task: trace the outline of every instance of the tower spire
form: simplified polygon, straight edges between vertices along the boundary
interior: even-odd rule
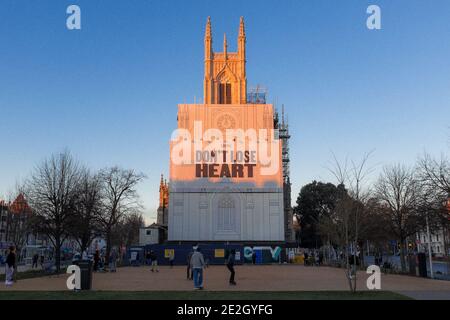
[[[226,33],[224,33],[223,49],[224,55],[226,60],[227,56],[227,49],[228,45],[227,44]]]
[[[244,37],[245,39],[245,28],[244,19],[241,15],[240,20],[239,35],[239,37]]]
[[[212,38],[211,25],[211,21],[210,16],[208,16],[207,21],[205,32],[205,41],[208,37],[210,39]]]
[[[208,15],[205,31],[204,46],[204,59],[205,71],[204,76],[205,74],[204,81],[204,95],[203,99],[204,103],[211,103],[213,98],[212,83],[213,61],[212,63],[213,57],[212,41],[211,19]]]
[[[211,59],[213,54],[212,45],[212,37],[211,24],[211,20],[208,16],[205,31],[204,43],[205,51],[205,60],[209,60]]]
[[[239,33],[238,38],[238,54],[239,64],[238,66],[240,74],[240,82],[239,86],[240,94],[240,103],[244,104],[246,103],[247,93],[246,66],[245,68],[246,60],[246,38],[245,31],[244,18],[240,17]]]

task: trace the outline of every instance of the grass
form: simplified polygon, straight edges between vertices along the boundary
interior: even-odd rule
[[[0,291],[0,300],[408,300],[408,297],[389,291],[368,291],[353,293],[346,291],[294,291],[266,292],[250,291],[246,292],[240,291],[81,291],[77,292],[67,291]]]

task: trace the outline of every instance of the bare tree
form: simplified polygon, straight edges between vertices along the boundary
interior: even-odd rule
[[[446,197],[450,195],[450,160],[445,156],[443,154],[439,160],[433,159],[430,155],[425,153],[419,160],[418,163],[419,178],[421,182],[425,184],[429,187],[436,189]]]
[[[449,264],[450,262],[448,258],[449,238],[450,220],[448,219],[450,207],[448,207],[448,202],[450,198],[450,160],[442,154],[439,160],[432,157],[429,154],[425,153],[418,161],[417,167],[419,180],[426,195],[422,201],[422,206],[426,211],[428,225],[431,230],[442,230],[445,256],[447,260]]]
[[[137,184],[146,177],[141,173],[137,173],[133,170],[127,170],[116,167],[104,169],[100,172],[100,176],[102,183],[102,213],[100,217],[101,226],[106,239],[106,256],[109,257],[110,252],[112,245],[114,228],[128,215],[133,214],[140,211],[139,198],[136,189]]]
[[[70,216],[69,231],[70,236],[79,244],[81,252],[88,248],[94,238],[100,231],[101,198],[101,182],[99,176],[91,174],[88,170],[83,170],[81,178],[77,190],[77,196],[74,209],[74,213]]]
[[[413,235],[417,232],[421,225],[420,221],[421,217],[419,206],[420,186],[412,170],[401,165],[385,166],[378,180],[375,187],[378,200],[382,210],[386,215],[392,233],[396,236],[400,243],[400,256],[402,272],[406,272],[406,253],[405,242],[408,237]]]
[[[42,233],[48,236],[55,249],[55,263],[58,273],[60,269],[61,247],[68,235],[68,224],[70,216],[74,213],[74,208],[77,196],[81,170],[79,164],[74,159],[69,152],[66,151],[60,154],[53,155],[48,159],[44,161],[36,167],[31,176],[26,182],[26,196],[33,211],[34,225],[35,231]]]
[[[326,222],[330,228],[334,226],[340,245],[345,248],[345,254],[346,276],[348,280],[350,289],[354,293],[357,289],[357,278],[356,267],[358,255],[358,249],[360,241],[360,236],[359,231],[364,221],[362,217],[365,212],[365,204],[370,198],[370,190],[366,188],[365,183],[368,177],[373,171],[374,167],[368,167],[368,161],[373,151],[365,154],[359,162],[351,161],[349,166],[347,157],[343,163],[338,161],[337,157],[333,154],[333,163],[332,167],[328,169],[334,176],[339,184],[345,185],[349,186],[348,193],[349,196],[341,199],[337,205],[335,214],[331,221]],[[352,248],[352,259],[350,262],[349,249]]]
[[[137,245],[139,242],[139,232],[140,228],[145,226],[144,218],[143,218],[142,214],[138,213],[132,213],[124,218],[122,222],[117,226],[115,234],[116,240],[117,243],[122,244],[128,247],[133,245]]]

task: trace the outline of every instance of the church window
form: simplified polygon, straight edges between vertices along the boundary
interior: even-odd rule
[[[229,83],[223,83],[219,84],[219,104],[231,104],[231,84]]]
[[[223,231],[233,231],[235,228],[236,223],[235,218],[235,207],[234,202],[230,197],[226,197],[226,198],[221,199],[219,203],[218,226],[218,230]]]

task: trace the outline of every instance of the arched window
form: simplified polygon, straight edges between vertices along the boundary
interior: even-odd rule
[[[217,223],[218,223],[217,227],[219,231],[234,231],[236,227],[235,208],[234,200],[230,197],[223,197],[219,202],[218,219]]]
[[[232,99],[231,98],[231,84],[229,83],[220,83],[219,86],[219,104],[231,104]]]

